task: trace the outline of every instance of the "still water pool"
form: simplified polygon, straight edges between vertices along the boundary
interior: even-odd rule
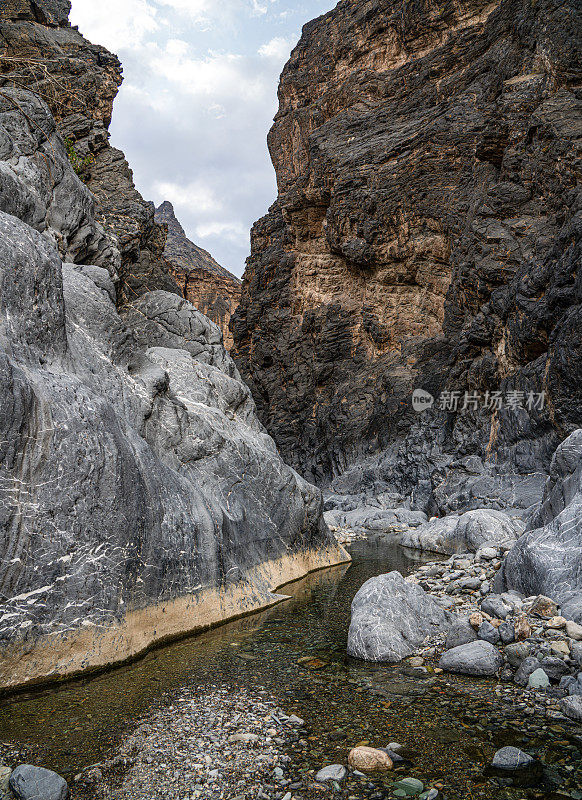
[[[345,655],[351,599],[366,579],[395,568],[407,575],[421,563],[422,555],[403,550],[382,536],[372,540],[356,542],[350,548],[354,563],[316,573],[284,588],[290,599],[269,610],[151,652],[138,662],[100,675],[66,683],[58,687],[3,699],[0,709],[0,740],[25,748],[40,763],[70,778],[84,767],[108,757],[119,740],[142,716],[182,687],[245,686],[255,690],[261,686],[273,693],[287,713],[296,713],[307,722],[309,747],[291,754],[303,765],[317,770],[326,763],[344,762],[352,745],[363,742],[382,747],[394,740],[414,749],[416,755],[406,773],[427,782],[442,781],[449,800],[469,800],[473,798],[582,798],[582,730],[573,726],[552,723],[538,715],[527,716],[496,694],[497,683],[429,674],[423,680],[404,664],[395,667],[359,662]],[[543,759],[545,782],[530,788],[508,787],[491,782],[483,772],[497,748],[515,744]]]

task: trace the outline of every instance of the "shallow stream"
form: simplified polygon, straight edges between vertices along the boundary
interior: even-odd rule
[[[0,740],[28,749],[37,763],[55,770],[69,778],[86,766],[109,757],[118,742],[147,712],[183,686],[198,686],[200,691],[219,685],[262,687],[273,693],[287,713],[296,713],[305,720],[308,746],[292,751],[293,758],[312,770],[333,762],[346,763],[347,753],[356,742],[382,747],[395,740],[416,751],[405,773],[426,783],[442,782],[447,800],[469,800],[473,798],[582,798],[582,732],[579,727],[553,723],[536,714],[527,716],[496,693],[497,683],[430,674],[422,679],[404,663],[396,667],[359,662],[345,656],[350,604],[356,591],[369,577],[398,568],[404,575],[415,569],[423,557],[403,550],[380,537],[373,541],[357,542],[350,547],[354,563],[319,572],[284,588],[292,598],[276,607],[152,652],[129,666],[53,688],[5,699],[0,706]],[[541,758],[545,766],[545,782],[529,789],[493,783],[483,771],[498,747],[514,744]]]

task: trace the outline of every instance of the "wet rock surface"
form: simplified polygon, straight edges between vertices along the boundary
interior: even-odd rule
[[[558,791],[567,796],[580,785],[580,725],[559,712],[559,698],[519,687],[505,680],[477,679],[439,671],[433,645],[426,648],[424,654],[393,666],[345,658],[350,601],[366,579],[391,567],[419,574],[420,556],[387,546],[390,560],[369,561],[380,553],[374,543],[353,542],[353,565],[315,574],[297,584],[297,597],[288,603],[152,653],[138,663],[91,681],[82,681],[0,709],[0,737],[37,742],[36,756],[11,754],[8,763],[49,763],[68,779],[75,797],[80,766],[110,763],[120,756],[123,743],[141,721],[145,724],[158,712],[148,711],[149,699],[171,690],[162,707],[173,706],[176,737],[181,731],[180,697],[204,701],[210,713],[227,706],[221,688],[234,698],[244,686],[247,700],[234,712],[224,747],[234,753],[235,746],[261,755],[264,741],[259,727],[255,727],[254,702],[269,702],[286,713],[288,721],[283,720],[283,755],[292,759],[266,780],[262,791],[278,800],[289,794],[311,800],[325,796],[395,800],[401,780],[425,787],[418,795],[463,800],[473,794],[482,800],[538,800]],[[487,772],[498,749],[507,746],[517,747],[537,759],[544,771],[528,789],[506,783],[520,779],[519,774],[491,774]],[[385,751],[394,760],[394,768],[385,774],[365,775],[347,768],[348,754],[356,745]],[[172,798],[171,782],[176,778],[175,798],[185,797],[182,766],[172,753],[166,761],[163,745],[152,757],[150,780],[161,780]],[[226,763],[212,786],[227,797],[245,796],[244,788],[231,784]],[[342,784],[316,783],[316,774],[327,765],[341,765],[348,771]],[[102,781],[113,796],[124,768],[122,760]],[[198,740],[185,728],[182,743],[176,747],[185,762]],[[106,731],[115,729],[120,719],[130,721],[121,733],[122,746],[113,748]],[[456,593],[451,598],[460,609],[469,605],[470,596]],[[255,784],[250,777],[247,800],[257,800]],[[228,742],[230,736],[252,738],[251,744]],[[101,739],[103,750],[92,755],[95,740]],[[206,729],[206,719],[196,716],[196,726]],[[213,754],[207,741],[198,752]],[[297,727],[290,723],[296,716],[305,722]],[[226,680],[224,688],[209,675]],[[265,727],[279,730],[270,718]],[[142,711],[132,711],[137,699]]]

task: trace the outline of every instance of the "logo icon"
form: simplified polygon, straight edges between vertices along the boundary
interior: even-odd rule
[[[421,389],[416,389],[412,396],[412,405],[415,412],[420,413],[433,407],[436,399],[429,393]]]

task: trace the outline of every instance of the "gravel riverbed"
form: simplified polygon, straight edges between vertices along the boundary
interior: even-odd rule
[[[250,798],[265,800],[284,797],[291,782],[288,772],[289,757],[282,750],[287,742],[299,739],[303,721],[293,715],[287,716],[265,692],[252,693],[244,689],[233,690],[210,685],[196,690],[184,690],[167,706],[147,717],[123,743],[114,757],[106,762],[91,766],[75,777],[72,789],[75,797],[99,800],[152,800],[163,797],[169,800],[230,799],[246,800]]]

